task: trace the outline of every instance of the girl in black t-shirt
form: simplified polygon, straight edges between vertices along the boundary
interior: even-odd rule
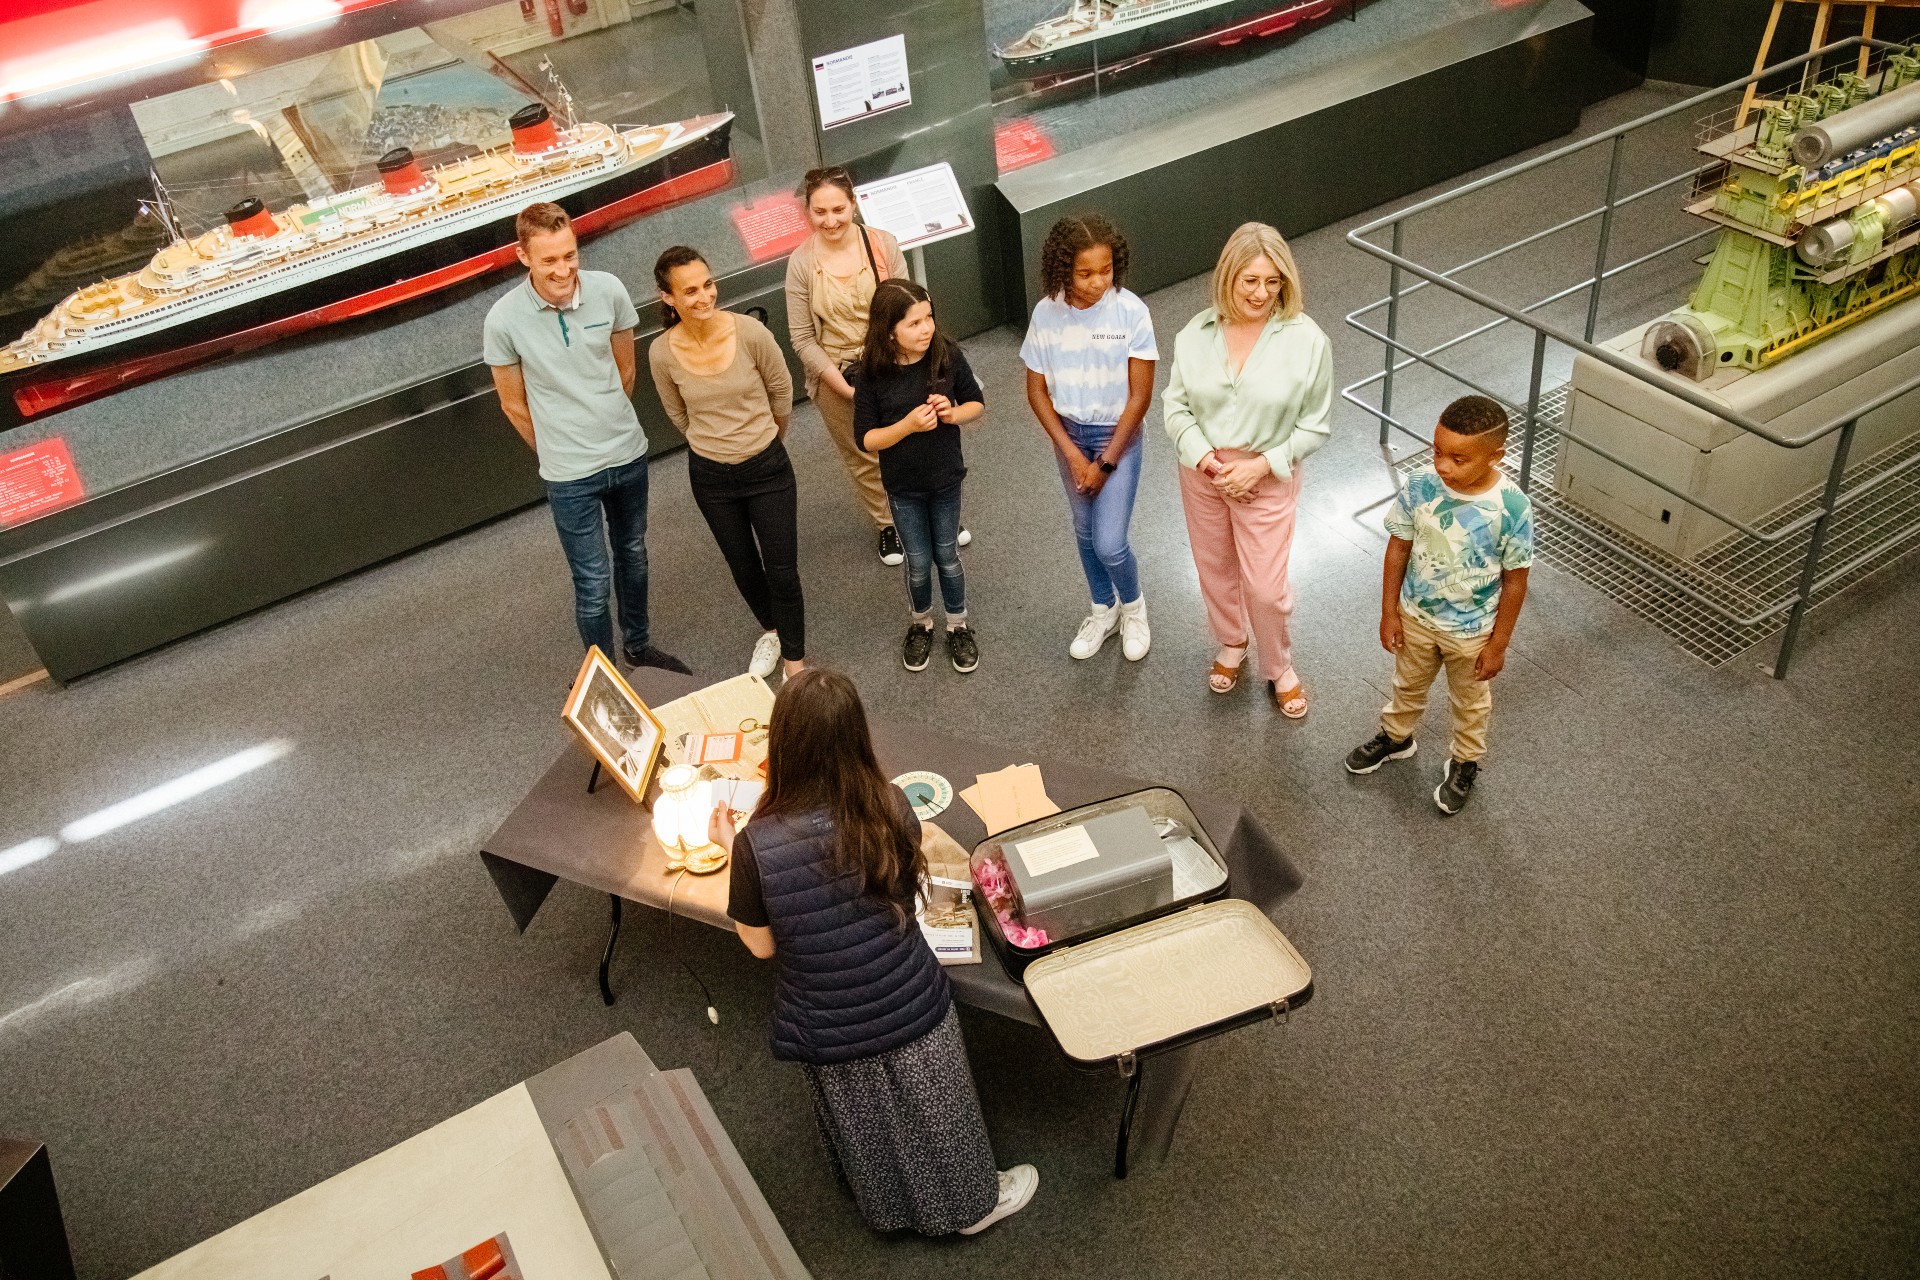
[[[870,305],[868,330],[855,388],[855,436],[861,450],[878,455],[882,480],[905,552],[906,576],[912,621],[903,646],[903,666],[917,672],[928,665],[932,646],[932,580],[937,570],[945,615],[948,654],[956,672],[970,672],[978,665],[978,644],[966,618],[964,577],[958,554],[962,482],[965,475],[959,427],[977,419],[985,409],[980,387],[961,350],[938,330],[928,292],[912,280],[890,278],[877,286]]]

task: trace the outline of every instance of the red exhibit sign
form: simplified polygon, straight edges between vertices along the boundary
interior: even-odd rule
[[[64,439],[53,436],[33,445],[0,455],[0,526],[12,527],[81,501],[85,496],[84,486]]]
[[[1030,117],[1019,117],[995,126],[995,147],[998,170],[1003,174],[1052,157],[1056,154],[1051,140],[1039,124]]]
[[[733,209],[730,214],[751,261],[761,262],[790,253],[804,241],[811,231],[802,203],[797,197],[776,193]]]

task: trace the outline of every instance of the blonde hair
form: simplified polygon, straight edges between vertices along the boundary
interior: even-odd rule
[[[1281,276],[1281,288],[1274,314],[1281,319],[1291,319],[1303,313],[1304,301],[1298,268],[1287,242],[1278,230],[1264,223],[1248,222],[1238,227],[1229,237],[1222,249],[1212,278],[1212,303],[1219,317],[1229,322],[1241,319],[1233,288],[1234,281],[1255,259],[1264,256],[1274,264]]]

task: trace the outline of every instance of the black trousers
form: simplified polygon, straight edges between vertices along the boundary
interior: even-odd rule
[[[758,455],[736,464],[718,462],[689,452],[688,472],[694,499],[728,564],[737,589],[763,629],[778,631],[783,658],[795,662],[805,657],[804,603],[797,561],[797,491],[795,475],[783,444],[777,439]]]

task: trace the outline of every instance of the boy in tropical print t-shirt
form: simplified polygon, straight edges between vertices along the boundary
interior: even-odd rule
[[[1453,732],[1447,764],[1433,799],[1444,814],[1456,813],[1467,802],[1484,755],[1492,702],[1490,682],[1500,671],[1525,596],[1534,547],[1530,499],[1498,470],[1509,424],[1504,410],[1489,398],[1469,395],[1448,405],[1435,429],[1432,464],[1412,474],[1384,518],[1390,538],[1383,574],[1380,640],[1396,659],[1392,698],[1382,713],[1380,732],[1349,754],[1345,767],[1354,774],[1370,774],[1389,761],[1415,754],[1414,729],[1427,704],[1429,689],[1442,667],[1446,670]]]

